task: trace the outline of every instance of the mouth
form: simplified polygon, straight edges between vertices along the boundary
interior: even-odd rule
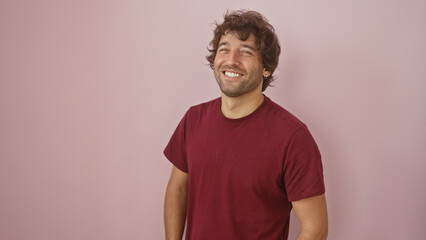
[[[235,72],[229,71],[230,70],[226,70],[221,72],[226,76],[231,78],[235,78],[243,76],[243,74]]]

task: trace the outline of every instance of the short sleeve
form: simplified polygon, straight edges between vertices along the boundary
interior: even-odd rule
[[[319,150],[312,136],[306,126],[303,126],[295,132],[288,146],[284,160],[283,171],[284,185],[286,189],[288,201],[294,201],[319,195],[323,194],[325,190],[323,175],[323,169]]]
[[[163,153],[170,162],[176,167],[180,170],[187,173],[188,171],[187,163],[186,146],[186,140],[187,140],[186,136],[188,117],[188,111],[180,122],[173,134],[169,142],[165,148]]]

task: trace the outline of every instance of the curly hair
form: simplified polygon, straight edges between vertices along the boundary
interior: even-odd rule
[[[243,41],[247,40],[252,33],[255,38],[257,46],[261,54],[261,62],[266,70],[270,72],[271,74],[263,80],[262,91],[266,89],[274,79],[272,75],[278,65],[281,48],[277,36],[273,27],[263,15],[255,11],[241,10],[236,11],[227,11],[224,16],[224,22],[221,24],[215,23],[216,27],[214,31],[214,36],[212,41],[210,41],[208,51],[211,53],[205,58],[208,60],[210,68],[214,69],[214,62],[221,37],[230,31],[237,33],[239,39]]]

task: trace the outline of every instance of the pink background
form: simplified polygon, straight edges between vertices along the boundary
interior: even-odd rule
[[[326,179],[330,226],[329,240],[387,239],[424,239],[426,235],[426,175],[426,66],[426,2],[421,0],[357,1],[191,1],[25,1],[1,0],[0,9],[0,240],[22,240],[163,239],[163,197],[172,166],[161,153],[178,122],[190,106],[219,96],[219,90],[205,60],[206,48],[212,36],[212,22],[221,20],[226,9],[248,8],[262,12],[276,28],[283,48],[274,88],[269,88],[265,93],[308,125],[321,150]],[[290,240],[295,238],[298,222],[293,218]]]

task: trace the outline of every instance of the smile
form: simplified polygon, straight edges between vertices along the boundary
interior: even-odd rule
[[[241,74],[232,72],[226,71],[223,72],[226,76],[231,77],[239,77],[243,75]]]

